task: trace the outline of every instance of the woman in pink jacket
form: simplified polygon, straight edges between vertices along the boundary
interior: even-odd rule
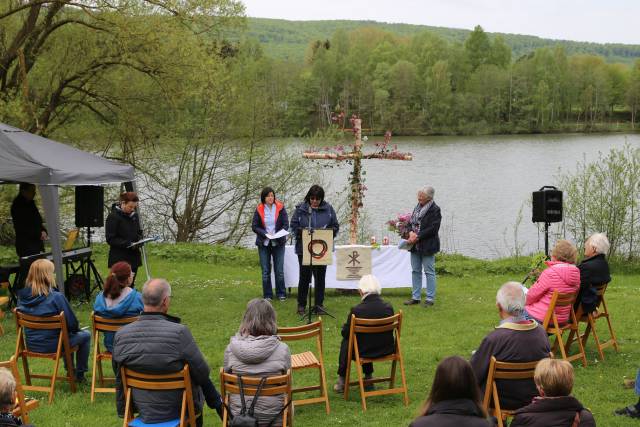
[[[554,291],[561,293],[577,293],[580,286],[580,271],[575,264],[577,260],[577,248],[567,240],[560,240],[556,244],[552,251],[551,260],[546,262],[549,268],[545,269],[540,275],[538,279],[528,291],[526,299],[526,310],[531,317],[541,323],[545,317]],[[560,324],[568,322],[571,307],[566,306],[564,307],[556,307],[555,312]]]

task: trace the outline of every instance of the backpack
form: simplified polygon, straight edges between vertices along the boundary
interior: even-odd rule
[[[262,377],[252,401],[251,404],[247,412],[242,376],[238,374],[237,376],[241,403],[241,409],[240,413],[234,416],[228,407],[226,408],[230,418],[229,427],[260,427],[257,419],[254,415],[254,409],[267,378],[266,377]],[[274,416],[266,427],[270,427],[289,405],[291,403],[291,399],[280,411],[279,413]]]

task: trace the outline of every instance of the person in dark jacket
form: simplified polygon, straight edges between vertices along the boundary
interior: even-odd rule
[[[436,291],[435,254],[440,251],[440,242],[438,234],[441,222],[441,214],[440,209],[433,200],[435,191],[433,187],[428,186],[417,193],[418,202],[411,216],[408,243],[414,245],[411,249],[412,283],[412,292],[411,299],[405,301],[405,305],[421,304],[422,278],[423,269],[426,277],[426,298],[424,304],[425,308],[431,306],[435,303]]]
[[[596,233],[589,237],[585,243],[585,257],[578,267],[580,271],[580,290],[574,308],[577,312],[578,307],[582,304],[583,312],[588,313],[596,309],[598,302],[598,298],[594,286],[605,284],[611,281],[608,262],[605,257],[609,250],[610,245],[605,233]]]
[[[358,287],[361,298],[360,304],[352,307],[341,330],[342,338],[339,355],[338,378],[334,388],[336,392],[342,393],[344,388],[348,357],[348,344],[352,314],[358,318],[377,319],[394,316],[393,306],[381,298],[381,285],[374,275],[365,275],[360,279]],[[394,335],[392,331],[375,334],[364,334],[356,336],[361,357],[381,357],[393,353],[395,349]],[[372,379],[374,369],[372,363],[363,364],[363,370],[366,380]],[[372,390],[373,384],[366,385],[366,389]],[[355,359],[355,355],[352,351],[352,358]]]
[[[94,305],[94,311],[96,315],[107,318],[115,319],[138,316],[144,309],[141,293],[130,287],[133,281],[133,273],[129,264],[123,260],[113,265],[105,281],[103,291],[97,295]],[[104,345],[109,352],[113,352],[113,346],[114,332],[104,332]]]
[[[21,423],[21,419],[13,415],[12,411],[15,407],[15,403],[17,398],[16,385],[16,381],[11,372],[5,368],[0,368],[0,427],[13,427],[15,426],[30,427]]]
[[[411,423],[409,427],[487,427],[494,426],[494,423],[489,421],[481,402],[480,392],[472,369],[468,362],[459,356],[454,356],[443,359],[438,365],[429,395],[420,413],[421,415]]]
[[[44,252],[44,245],[43,241],[48,238],[46,229],[43,225],[43,221],[34,200],[36,192],[35,185],[27,183],[20,183],[19,188],[19,193],[13,201],[11,207],[11,214],[13,225],[15,232],[15,244],[18,257],[22,257],[39,253]]]
[[[286,291],[284,277],[284,263],[286,236],[275,239],[268,238],[267,234],[272,235],[281,230],[288,230],[289,224],[287,213],[283,203],[276,199],[274,190],[269,187],[265,187],[260,194],[261,202],[257,207],[253,217],[252,229],[256,236],[256,245],[258,249],[262,273],[263,298],[271,300],[273,296],[271,280],[271,262],[273,258],[277,297],[283,302],[286,298]]]
[[[64,313],[69,336],[69,342],[72,347],[78,346],[78,350],[75,354],[75,376],[77,381],[81,383],[85,381],[84,376],[88,369],[88,360],[90,348],[90,335],[88,331],[80,330],[78,321],[66,297],[55,288],[55,280],[54,265],[50,260],[40,259],[33,262],[30,268],[26,281],[26,287],[18,291],[18,311],[25,314],[46,317]],[[34,330],[25,328],[27,350],[43,353],[56,353],[59,337],[59,332],[52,330]]]
[[[558,359],[543,359],[537,365],[534,375],[534,380],[539,392],[540,396],[534,399],[532,403],[516,411],[515,416],[509,427],[543,427],[558,426],[595,427],[596,425],[593,415],[574,397],[570,395],[573,387],[574,379],[573,367],[570,362]]]
[[[136,371],[157,374],[179,372],[188,362],[191,379],[195,411],[201,414],[197,421],[197,426],[201,427],[203,422],[202,414],[203,400],[221,416],[222,412],[222,400],[209,377],[210,369],[203,355],[199,349],[188,327],[180,324],[180,319],[167,314],[171,298],[171,287],[165,279],[155,278],[144,284],[142,295],[145,308],[139,320],[124,326],[115,334],[113,353],[113,367],[116,374],[116,405],[118,416],[124,416],[125,400],[119,369],[124,366]],[[133,389],[133,401],[143,422],[149,424],[179,419],[182,399],[182,393],[178,390],[152,391]]]
[[[107,218],[105,224],[105,237],[109,246],[108,263],[109,268],[118,261],[126,261],[131,267],[134,274],[134,282],[138,268],[142,263],[140,248],[138,247],[130,248],[131,244],[142,239],[143,235],[136,209],[138,205],[139,199],[135,192],[125,192],[120,195],[119,204],[113,204],[112,209]]]
[[[324,299],[326,266],[302,266],[303,257],[302,246],[302,232],[310,227],[314,229],[332,229],[334,238],[339,230],[339,223],[335,212],[332,206],[324,200],[324,189],[318,185],[312,185],[305,197],[304,202],[297,206],[291,220],[291,229],[296,238],[295,251],[298,256],[300,271],[298,287],[298,314],[303,315],[305,311],[305,307],[312,273],[314,278],[315,292],[315,311],[319,313],[324,312],[323,303]]]
[[[501,323],[484,338],[479,347],[472,356],[470,362],[482,391],[485,391],[491,356],[495,356],[498,361],[507,362],[529,362],[548,358],[550,350],[549,340],[544,330],[537,322],[526,318],[524,309],[525,305],[525,297],[522,285],[517,282],[507,282],[497,291],[496,304]],[[501,407],[505,409],[516,409],[526,405],[538,394],[534,382],[530,379],[519,380],[496,380],[499,394]]]

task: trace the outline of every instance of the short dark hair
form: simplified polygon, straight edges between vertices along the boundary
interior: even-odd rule
[[[138,196],[136,192],[124,192],[120,194],[120,201],[125,203],[130,202],[139,202],[139,200]]]
[[[273,193],[275,199],[275,192],[271,187],[267,186],[262,189],[260,196],[261,203],[265,203],[265,200],[267,196],[271,193]]]
[[[312,197],[319,197],[321,202],[324,201],[324,197],[325,195],[324,190],[321,186],[317,185],[312,185],[308,191],[305,197],[305,202],[310,203],[311,196]]]

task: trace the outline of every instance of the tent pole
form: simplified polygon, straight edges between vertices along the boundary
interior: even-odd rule
[[[59,207],[59,203],[58,186],[54,185],[38,185],[38,189],[40,193],[43,205],[53,260],[55,266],[56,282],[59,290],[64,294],[65,290],[63,271],[62,252],[62,248],[60,234]]]

